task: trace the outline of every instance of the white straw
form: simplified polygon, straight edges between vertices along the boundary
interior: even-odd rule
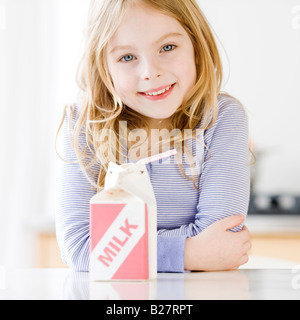
[[[177,150],[175,149],[173,149],[166,152],[152,156],[149,157],[144,159],[139,160],[137,163],[147,164],[155,161],[170,157],[177,154]]]

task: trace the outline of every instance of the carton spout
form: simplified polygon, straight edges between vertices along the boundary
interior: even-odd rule
[[[113,163],[109,163],[107,175],[106,176],[104,189],[106,190],[114,188],[116,186],[120,187],[130,193],[135,194],[141,197],[145,198],[154,198],[154,193],[150,179],[147,171],[146,164],[162,159],[170,157],[177,154],[176,148],[171,150],[157,155],[155,155],[141,160],[136,163],[131,163],[125,164],[120,166]]]
[[[133,164],[125,168],[116,165],[110,162],[108,170],[105,181],[105,190],[120,188],[129,193],[145,199],[155,199],[154,193],[148,172],[145,164],[139,163]]]

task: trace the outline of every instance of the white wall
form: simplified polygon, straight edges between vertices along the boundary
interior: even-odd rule
[[[226,56],[222,50],[224,65],[225,63],[226,76],[230,76],[225,89],[242,101],[248,111],[250,123],[251,135],[257,152],[257,178],[256,191],[271,193],[282,192],[300,194],[300,128],[299,124],[300,112],[300,0],[197,0],[214,29],[225,49],[230,63],[230,75]]]
[[[30,266],[34,261],[34,239],[31,228],[42,219],[54,219],[54,214],[56,190],[55,182],[56,170],[59,162],[54,149],[54,139],[57,128],[62,115],[63,105],[75,99],[77,92],[75,81],[75,74],[78,61],[81,55],[83,27],[87,12],[88,1],[84,0],[0,0],[0,27],[0,98],[0,143],[1,147],[0,168],[0,264]]]

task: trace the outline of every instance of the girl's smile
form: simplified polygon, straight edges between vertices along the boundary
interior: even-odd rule
[[[188,92],[194,87],[196,80],[195,50],[188,34],[181,24],[174,18],[164,14],[149,7],[132,5],[128,9],[119,27],[107,45],[107,64],[115,90],[125,105],[152,121],[155,126],[155,121],[169,119],[179,108]]]
[[[139,94],[143,96],[147,99],[154,101],[162,100],[168,97],[172,92],[176,84],[175,82],[174,84],[154,89],[144,92],[139,92]]]

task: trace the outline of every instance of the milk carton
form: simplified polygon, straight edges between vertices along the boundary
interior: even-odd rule
[[[90,280],[94,281],[115,280],[146,280],[155,279],[157,274],[157,215],[156,202],[151,182],[146,166],[148,162],[175,154],[176,151],[173,151],[145,159],[135,164],[131,163],[119,166],[113,163],[109,164],[108,171],[106,176],[104,190],[93,197],[90,202]]]

